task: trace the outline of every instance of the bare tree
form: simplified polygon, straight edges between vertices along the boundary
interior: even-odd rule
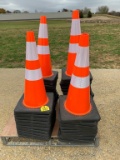
[[[90,11],[88,11],[87,16],[89,18],[93,17],[92,16],[92,12]]]
[[[97,13],[102,14],[107,14],[109,10],[108,6],[100,6],[99,8],[98,6]]]
[[[6,13],[13,13],[11,11],[7,10]]]
[[[68,12],[69,10],[65,8],[64,9],[63,7],[62,12]]]
[[[77,9],[79,12],[79,16],[80,18],[84,18],[84,14],[82,9]]]
[[[83,14],[86,15],[87,15],[90,10],[90,8],[85,7],[83,10]]]
[[[108,13],[109,15],[120,16],[120,12],[112,11]]]
[[[83,10],[79,10],[79,16],[80,18],[84,18]]]
[[[23,11],[23,13],[29,13],[29,11]]]
[[[13,13],[21,13],[21,11],[19,10],[14,10]]]

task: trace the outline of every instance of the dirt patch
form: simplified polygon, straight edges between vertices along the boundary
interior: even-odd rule
[[[120,69],[120,65],[119,64],[120,60],[120,56],[116,55],[117,54],[112,55],[108,53],[107,54],[103,54],[93,55],[92,56],[90,63],[91,63],[90,67],[95,68],[101,68],[99,67],[109,69],[111,68],[116,69]],[[95,57],[95,58],[92,57],[96,56]]]
[[[91,18],[82,18],[81,21],[83,23],[87,22],[88,23],[109,23],[107,22],[116,23],[120,23],[120,18],[118,17],[106,15],[104,16],[94,16]]]

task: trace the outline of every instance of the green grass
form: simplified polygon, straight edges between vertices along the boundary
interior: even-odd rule
[[[81,23],[81,26],[82,32],[86,32],[90,34],[90,64],[91,68],[120,68],[120,24],[114,23]],[[18,67],[24,67],[25,61],[25,47],[26,43],[25,41],[26,31],[32,30],[35,32],[36,42],[37,40],[39,24],[39,21],[17,21],[11,22],[13,21],[9,22],[0,22],[0,67],[7,67],[11,68]],[[67,20],[49,20],[48,23],[49,38],[50,46],[50,50],[51,54],[52,64],[54,68],[60,68],[66,66],[67,57],[67,53],[69,42],[69,38],[71,22]]]

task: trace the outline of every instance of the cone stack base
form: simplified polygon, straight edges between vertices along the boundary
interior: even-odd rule
[[[62,92],[63,92],[63,95],[67,95],[70,82],[71,78],[70,76],[67,76],[65,72],[66,72],[66,68],[62,68],[61,73],[62,71],[61,76],[61,80],[60,84]],[[93,98],[94,96],[94,94],[92,90],[91,85],[90,88],[90,93]],[[90,71],[90,84],[92,83],[93,77]]]
[[[23,95],[20,99],[17,105],[14,110],[14,113],[16,124],[18,135],[21,137],[33,138],[43,140],[49,140],[51,137],[51,135],[55,121],[56,117],[55,105],[54,100],[54,94],[52,93],[47,93],[48,99],[49,97],[49,102],[45,105],[49,107],[49,110],[43,111],[42,112],[40,108],[36,109],[32,109],[26,108],[22,103],[23,99]]]
[[[64,95],[62,96],[60,96],[59,101],[60,110],[59,113],[59,124],[60,124],[58,136],[60,141],[68,142],[73,143],[90,143],[94,142],[96,136],[98,131],[98,125],[97,127],[99,120],[100,122],[100,116],[98,112],[97,108],[94,102],[92,96],[91,99],[91,104],[92,108],[91,112],[86,115],[82,116],[77,116],[70,113],[65,109],[64,103],[66,99],[66,96]]]
[[[50,77],[44,78],[43,81],[44,79],[44,83],[46,91],[47,92],[53,92],[54,94],[55,100],[55,104],[57,101],[59,96],[56,89],[57,82],[58,76],[58,72],[56,71],[52,71],[53,73],[54,74]]]

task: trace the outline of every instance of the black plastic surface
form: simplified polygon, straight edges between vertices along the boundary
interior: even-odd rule
[[[47,84],[51,86],[51,85],[55,85],[56,82],[58,78],[58,72],[57,71],[53,71],[53,76],[45,78],[44,79],[44,84],[47,85]]]
[[[50,110],[49,111],[41,112],[40,108],[36,109],[30,109],[26,107],[22,104],[23,99],[23,95],[20,99],[14,111],[15,118],[18,135],[21,137],[33,138],[43,140],[49,140],[51,136],[52,131],[55,121],[56,117],[55,102],[56,104],[55,100],[54,93],[47,93],[48,99],[49,97],[49,102],[45,105],[49,106]]]
[[[100,116],[98,112],[97,108],[92,98],[92,96],[90,99],[92,108],[91,110],[87,115],[81,116],[74,115],[70,113],[65,109],[64,105],[65,99],[66,101],[66,96],[62,95],[64,96],[60,96],[59,100],[60,112],[60,121],[66,122],[69,121],[70,123],[78,121],[85,122],[83,121],[92,122],[90,121],[94,122],[94,121],[98,122],[100,120]]]
[[[31,113],[36,114],[34,113],[38,114],[36,113],[44,115],[49,114],[53,111],[54,96],[53,93],[47,93],[47,95],[49,99],[48,104],[47,102],[46,106],[49,106],[50,110],[45,112],[41,112],[40,108],[35,109],[31,109],[24,106],[22,102],[23,100],[23,95],[18,102],[16,107],[14,111],[15,114],[20,113]]]

